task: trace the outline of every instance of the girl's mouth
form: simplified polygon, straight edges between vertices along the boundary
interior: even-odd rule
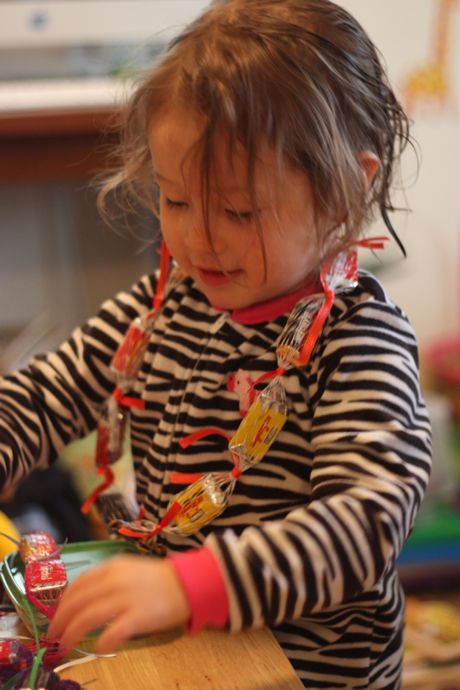
[[[233,281],[233,279],[243,272],[239,270],[234,271],[230,271],[225,273],[221,271],[211,270],[202,268],[198,268],[198,273],[201,280],[205,285],[212,286],[217,286],[224,285]]]

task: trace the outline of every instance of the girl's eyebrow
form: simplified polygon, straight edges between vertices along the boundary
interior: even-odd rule
[[[224,195],[234,193],[239,193],[241,192],[246,193],[248,192],[247,188],[243,186],[238,184],[221,187],[220,186],[216,188],[217,192]],[[161,182],[165,182],[172,185],[177,185],[180,184],[176,181],[171,180],[163,175],[156,170],[154,173],[154,179]]]

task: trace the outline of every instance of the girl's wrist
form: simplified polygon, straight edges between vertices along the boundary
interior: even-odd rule
[[[220,628],[224,627],[228,619],[229,610],[228,599],[224,580],[219,565],[209,548],[204,547],[168,557],[182,585],[190,606],[191,614],[187,627],[188,633],[195,634],[207,626]]]

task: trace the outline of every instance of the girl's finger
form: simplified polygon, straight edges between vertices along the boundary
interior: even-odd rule
[[[90,603],[86,602],[82,604],[81,599],[78,611],[72,616],[67,616],[67,608],[63,607],[60,618],[53,619],[52,623],[48,631],[49,636],[58,640],[63,651],[69,651],[88,633],[104,625],[117,615],[119,605],[116,598],[108,597],[102,597],[98,601]]]
[[[112,652],[135,634],[139,634],[145,631],[137,629],[129,612],[125,613],[116,617],[106,628],[99,638],[96,644],[95,649],[98,654],[106,654]]]
[[[107,597],[106,584],[106,579],[99,569],[81,575],[72,583],[66,589],[58,606],[48,630],[49,636],[59,637],[68,621],[73,619],[79,612],[82,607],[82,603],[88,607],[96,603],[101,599]]]

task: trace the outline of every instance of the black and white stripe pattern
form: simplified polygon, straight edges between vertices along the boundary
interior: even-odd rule
[[[289,405],[288,421],[264,460],[240,478],[226,511],[200,533],[187,538],[165,533],[159,539],[173,552],[206,543],[222,566],[230,601],[230,630],[269,624],[307,688],[399,688],[403,600],[395,574],[395,560],[411,528],[428,480],[430,461],[430,428],[419,386],[417,352],[413,331],[402,313],[388,300],[377,280],[362,272],[358,289],[337,299],[305,370],[289,370],[283,378]],[[287,313],[268,323],[246,326],[211,308],[187,278],[171,289],[157,321],[137,382],[130,394],[143,398],[146,409],[132,409],[132,449],[138,484],[138,498],[150,519],[158,521],[181,486],[170,482],[171,472],[225,471],[232,468],[226,440],[212,435],[184,450],[178,443],[185,435],[207,426],[217,426],[231,435],[241,422],[238,397],[227,389],[228,376],[243,368],[255,379],[276,367],[275,342],[287,320]],[[0,469],[5,482],[16,481],[32,467],[52,461],[68,442],[84,435],[94,427],[102,404],[116,383],[108,364],[133,317],[150,310],[155,278],[146,276],[130,291],[103,305],[98,315],[79,330],[53,354],[35,359],[28,370],[2,380],[0,387]]]

